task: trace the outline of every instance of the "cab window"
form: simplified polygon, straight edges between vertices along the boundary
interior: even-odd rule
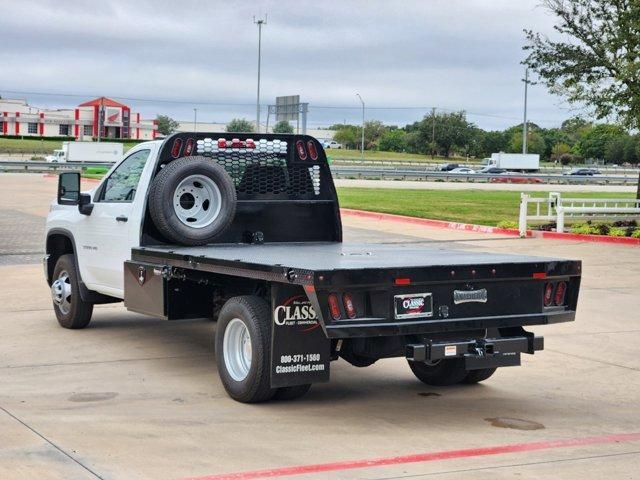
[[[150,150],[141,150],[132,154],[128,157],[114,170],[105,183],[100,196],[100,201],[105,202],[133,202],[141,175],[147,160],[150,154]]]

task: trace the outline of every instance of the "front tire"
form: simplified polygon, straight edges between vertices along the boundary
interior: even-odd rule
[[[431,364],[420,362],[408,361],[410,368],[416,377],[425,384],[435,386],[448,386],[460,383],[467,377],[468,373],[465,368],[464,359],[460,358],[455,358],[451,359],[442,359]]]
[[[271,333],[271,312],[267,303],[261,298],[254,296],[241,296],[228,299],[219,314],[215,341],[215,353],[220,378],[227,393],[235,400],[245,403],[256,403],[270,400],[276,392],[270,385]]]
[[[80,295],[79,286],[79,276],[76,268],[75,257],[73,254],[66,254],[59,257],[54,268],[51,290],[54,311],[60,325],[65,328],[72,329],[81,329],[86,327],[90,322],[93,309],[93,304],[82,300]]]

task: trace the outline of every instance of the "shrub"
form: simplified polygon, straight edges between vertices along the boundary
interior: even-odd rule
[[[497,223],[497,227],[499,228],[506,229],[518,229],[518,225],[515,221],[504,220]]]
[[[588,223],[579,223],[571,226],[571,232],[577,234],[598,234],[598,230]]]
[[[592,226],[593,229],[600,235],[608,235],[611,227],[607,224],[600,223]]]
[[[609,236],[619,237],[623,237],[626,236],[626,230],[625,228],[617,227],[611,227],[609,230]]]
[[[631,235],[632,238],[640,238],[640,229],[636,229]]]

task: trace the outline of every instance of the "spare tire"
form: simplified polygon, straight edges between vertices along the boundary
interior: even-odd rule
[[[233,180],[221,165],[209,158],[198,156],[190,156],[175,160],[166,165],[156,176],[150,188],[148,200],[151,217],[156,227],[162,235],[172,242],[187,245],[203,245],[211,242],[224,233],[233,220],[235,214],[237,198]]]

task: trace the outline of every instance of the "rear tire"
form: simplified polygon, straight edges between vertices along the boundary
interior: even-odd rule
[[[448,386],[460,383],[464,380],[468,373],[465,368],[464,359],[460,358],[454,358],[452,359],[442,359],[433,364],[429,364],[421,362],[408,361],[410,368],[416,377],[425,384],[435,386]]]
[[[271,334],[271,312],[269,306],[262,298],[254,296],[237,296],[227,301],[219,313],[215,342],[215,353],[219,375],[226,391],[235,400],[245,403],[256,403],[270,400],[277,391],[270,386]]]
[[[486,380],[492,376],[496,372],[497,368],[486,368],[488,369],[483,369],[467,371],[469,372],[463,381],[463,383],[470,384],[475,384]]]
[[[93,304],[82,300],[80,295],[79,286],[79,276],[76,268],[75,257],[73,254],[66,254],[59,257],[54,268],[51,290],[54,311],[60,325],[65,328],[72,329],[81,329],[86,327],[90,322],[93,309]]]
[[[150,213],[155,226],[170,242],[188,245],[206,245],[222,235],[232,222],[235,215],[237,199],[233,180],[222,166],[211,159],[199,155],[181,158],[168,163],[156,176],[150,188],[148,199]]]

